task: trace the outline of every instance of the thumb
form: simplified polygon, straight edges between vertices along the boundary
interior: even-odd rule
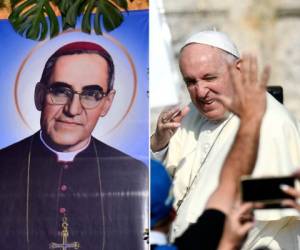
[[[226,108],[230,109],[231,105],[232,105],[232,101],[231,98],[228,97],[224,95],[219,94],[215,96],[215,99],[219,102],[223,104]]]
[[[181,122],[184,117],[188,114],[190,110],[189,106],[185,106],[181,111],[177,117],[176,116],[176,121],[179,122]]]
[[[250,229],[254,226],[254,222],[248,222],[246,223],[241,227],[240,231],[242,235],[246,235]]]

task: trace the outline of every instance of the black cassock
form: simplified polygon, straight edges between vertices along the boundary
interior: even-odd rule
[[[80,249],[87,250],[99,249],[112,250],[126,249],[131,250],[139,250],[144,249],[143,234],[147,217],[148,185],[148,168],[140,162],[125,154],[93,138],[87,148],[76,156],[72,163],[58,162],[56,155],[47,149],[40,140],[38,132],[36,134],[0,151],[0,250],[6,250],[10,249],[17,250],[44,250],[49,249],[49,243],[62,243],[62,219],[66,216],[68,224],[68,243],[79,242]]]

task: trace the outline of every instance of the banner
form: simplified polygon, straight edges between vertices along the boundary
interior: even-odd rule
[[[116,94],[110,111],[107,116],[99,120],[93,134],[98,139],[148,164],[148,37],[148,10],[130,11],[124,14],[124,21],[120,27],[108,34],[101,36],[86,34],[78,30],[64,32],[53,39],[40,42],[29,40],[22,37],[15,32],[7,20],[0,20],[0,77],[1,81],[0,88],[0,112],[2,116],[0,127],[2,134],[0,141],[0,148],[3,148],[26,137],[31,135],[40,129],[40,112],[36,110],[34,103],[34,89],[41,76],[42,70],[48,57],[58,48],[67,43],[74,41],[92,41],[100,44],[112,55],[116,70],[115,77],[115,84]]]

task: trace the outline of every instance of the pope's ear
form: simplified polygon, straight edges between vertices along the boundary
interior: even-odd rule
[[[242,59],[239,59],[235,61],[235,67],[239,72],[241,69]]]
[[[112,104],[114,97],[116,93],[116,92],[114,89],[110,91],[106,97],[104,97],[104,102],[103,106],[104,105],[102,110],[100,116],[103,117],[107,114]]]
[[[45,89],[43,84],[41,83],[37,83],[35,89],[34,97],[35,103],[35,107],[36,105],[37,110],[41,111],[43,107],[45,95]]]

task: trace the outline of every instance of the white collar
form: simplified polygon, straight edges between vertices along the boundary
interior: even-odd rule
[[[167,237],[164,233],[157,231],[152,231],[151,229],[150,236],[150,244],[153,245],[166,245],[168,244]]]
[[[219,125],[228,120],[231,119],[231,118],[234,114],[232,112],[226,111],[224,115],[223,119],[217,120],[208,120],[205,116],[204,118],[209,122],[212,124],[217,125]]]
[[[87,148],[90,142],[91,138],[89,138],[89,140],[87,144],[82,148],[78,150],[69,152],[63,152],[57,151],[50,147],[44,140],[42,135],[42,131],[40,131],[40,139],[45,146],[51,151],[57,155],[57,159],[58,161],[67,162],[72,162],[77,154],[79,153]]]

